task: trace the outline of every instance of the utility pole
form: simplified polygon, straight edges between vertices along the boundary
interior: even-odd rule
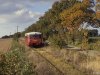
[[[18,25],[17,27],[17,34],[18,32]]]
[[[11,37],[11,31],[10,33],[10,39]]]
[[[17,28],[16,39],[18,42],[18,25]]]

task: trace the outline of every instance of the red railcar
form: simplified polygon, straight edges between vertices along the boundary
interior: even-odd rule
[[[38,32],[28,32],[30,33],[26,33],[25,36],[25,40],[27,45],[30,46],[37,46],[42,45],[43,41],[42,33]]]

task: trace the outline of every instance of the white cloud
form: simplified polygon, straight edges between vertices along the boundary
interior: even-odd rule
[[[39,12],[34,12],[30,10],[26,9],[21,9],[19,10],[14,12],[15,14],[15,15],[19,16],[23,15],[24,17],[26,15],[30,17],[31,18],[38,18],[44,14]]]
[[[1,34],[0,32],[0,38],[2,35],[6,35],[8,32],[8,35],[11,31],[13,34],[17,25],[20,27],[20,31],[24,30],[25,28],[31,25],[31,24],[36,22],[39,18],[40,17],[45,14],[43,13],[48,10],[51,6],[54,1],[57,1],[55,0],[0,0],[0,30]]]
[[[5,23],[7,20],[5,18],[1,17],[0,18],[0,24]]]
[[[15,11],[15,14],[19,16],[23,14],[29,10],[26,9],[21,9],[17,11]]]
[[[37,21],[39,17],[43,15],[43,13],[40,13],[40,12],[35,12],[27,9],[21,9],[15,12],[14,12],[15,15],[13,16],[14,19],[11,20],[11,22],[23,23],[24,22],[24,23],[27,23],[27,22],[32,21],[33,22],[33,21]],[[15,19],[16,21],[14,21]],[[32,21],[32,20],[34,20]]]
[[[61,0],[28,0],[31,2],[52,2],[59,1]]]
[[[35,12],[29,11],[29,14],[31,18],[38,18],[43,15],[43,13],[37,12]]]

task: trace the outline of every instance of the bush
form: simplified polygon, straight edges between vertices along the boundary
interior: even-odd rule
[[[90,49],[93,50],[100,50],[100,41],[96,41],[98,42],[92,43],[90,45]]]
[[[65,41],[63,40],[65,39],[63,39],[58,36],[54,36],[48,39],[50,40],[52,45],[57,47],[62,48],[67,45]]]
[[[28,61],[26,56],[25,55],[25,48],[21,46],[17,47],[19,46],[14,45],[13,46],[9,52],[5,54],[1,54],[0,57],[1,58],[0,63],[0,75],[36,75],[35,70],[34,72],[34,68],[35,68],[33,64]]]

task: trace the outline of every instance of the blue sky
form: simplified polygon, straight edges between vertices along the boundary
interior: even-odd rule
[[[37,21],[39,17],[44,15],[45,12],[52,7],[52,4],[56,1],[58,0],[0,0],[0,37],[2,37],[4,35],[9,35],[10,33],[12,34],[16,32],[16,27],[19,26],[19,31],[22,31],[29,26]]]

